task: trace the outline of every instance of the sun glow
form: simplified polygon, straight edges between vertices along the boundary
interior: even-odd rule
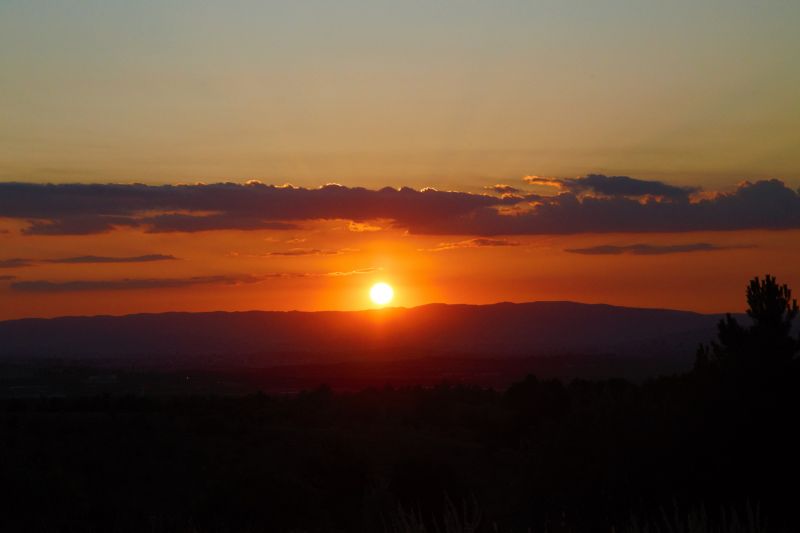
[[[394,291],[392,287],[386,283],[381,282],[373,285],[370,290],[370,298],[372,302],[378,305],[385,305],[391,302],[394,296]]]

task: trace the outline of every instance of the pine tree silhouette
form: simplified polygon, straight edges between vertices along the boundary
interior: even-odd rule
[[[743,326],[729,313],[718,323],[718,340],[711,343],[710,349],[701,345],[697,352],[695,368],[700,370],[715,366],[747,372],[763,370],[778,370],[791,364],[800,350],[800,339],[792,337],[792,322],[798,313],[798,303],[792,296],[791,289],[785,284],[779,286],[775,277],[768,274],[762,280],[757,277],[751,280],[747,288],[748,315],[753,323],[748,327]]]

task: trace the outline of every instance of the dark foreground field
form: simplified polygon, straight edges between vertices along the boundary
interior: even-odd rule
[[[800,408],[800,343],[791,326],[800,311],[788,288],[769,277],[752,280],[747,290],[749,325],[729,315],[718,324],[717,342],[698,348],[693,370],[639,382],[616,379],[538,379],[530,375],[504,388],[473,384],[398,386],[334,392],[326,385],[295,394],[251,393],[247,389],[270,383],[276,374],[201,374],[193,379],[171,372],[116,373],[108,368],[85,369],[4,367],[0,416],[0,531],[83,532],[389,532],[393,533],[542,532],[784,533],[800,531],[797,501],[800,460],[797,425]],[[407,361],[399,367],[346,367],[349,386],[399,375],[426,383],[447,365]],[[484,375],[484,367],[451,360],[454,381]],[[332,367],[322,365],[321,372],[290,370],[288,376],[333,376]],[[501,375],[525,368],[511,365]]]
[[[426,521],[429,531],[445,527],[445,519],[478,523],[478,531],[626,531],[633,521],[655,523],[699,516],[715,524],[757,512],[768,531],[796,531],[800,526],[796,511],[796,485],[800,472],[795,435],[800,389],[793,373],[748,382],[700,371],[680,377],[664,378],[638,385],[619,380],[558,382],[526,378],[502,392],[471,386],[367,390],[339,395],[322,388],[294,396],[189,396],[179,397],[101,396],[89,398],[7,399],[0,402],[0,528],[4,531],[406,531]]]

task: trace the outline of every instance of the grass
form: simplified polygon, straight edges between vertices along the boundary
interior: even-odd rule
[[[757,507],[747,506],[743,512],[739,512],[732,508],[720,510],[719,514],[712,518],[703,507],[685,513],[676,508],[672,514],[663,510],[659,519],[643,520],[632,518],[629,524],[620,528],[611,527],[608,533],[767,533],[769,530]],[[386,529],[386,533],[475,533],[482,531],[501,533],[496,524],[488,525],[481,524],[481,514],[476,503],[464,502],[460,508],[447,499],[442,519],[427,523],[419,511],[400,508],[391,523]],[[557,533],[550,528],[545,527],[541,529],[529,529],[524,533]],[[558,533],[584,533],[580,530],[566,526],[558,529]]]
[[[740,513],[733,509],[721,509],[719,515],[716,519],[711,519],[704,508],[693,510],[688,513],[683,514],[676,509],[671,517],[664,511],[660,520],[656,522],[642,523],[634,519],[629,527],[621,531],[621,533],[766,533],[768,530],[766,522],[760,514],[759,509],[748,505],[744,511]]]

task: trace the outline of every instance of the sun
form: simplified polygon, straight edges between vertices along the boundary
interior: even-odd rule
[[[378,305],[385,305],[391,302],[394,296],[394,289],[388,284],[380,281],[372,286],[369,293],[371,301]]]

